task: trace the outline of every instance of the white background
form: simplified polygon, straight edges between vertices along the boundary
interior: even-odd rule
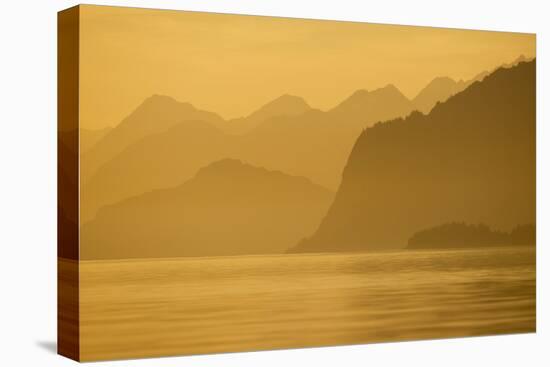
[[[55,354],[56,325],[56,12],[78,3],[71,1],[20,1],[3,1],[0,26],[0,272],[0,366],[67,366],[76,363]],[[537,334],[323,348],[110,362],[93,364],[99,366],[284,366],[473,366],[550,366],[549,299],[550,261],[548,248],[550,231],[547,226],[549,215],[549,159],[550,130],[548,126],[549,79],[548,42],[550,35],[545,1],[469,1],[465,0],[445,1],[347,1],[341,0],[324,3],[320,1],[279,0],[249,1],[117,1],[97,1],[103,4],[326,19],[528,32],[537,32],[538,99],[537,136],[537,213],[538,219]]]

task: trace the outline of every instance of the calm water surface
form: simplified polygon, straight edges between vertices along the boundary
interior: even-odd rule
[[[525,332],[535,332],[535,248],[517,248],[479,250],[407,251],[356,254],[321,254],[108,261],[82,261],[80,279],[81,351],[83,359],[101,359],[330,345]]]

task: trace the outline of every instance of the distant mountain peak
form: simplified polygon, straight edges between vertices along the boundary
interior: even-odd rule
[[[267,103],[251,114],[248,118],[266,118],[278,116],[284,116],[301,114],[311,108],[303,98],[288,94],[284,94]]]
[[[358,127],[365,127],[376,122],[407,115],[412,111],[413,106],[410,100],[393,84],[388,84],[383,87],[369,91],[365,89],[358,89],[336,106],[327,112],[335,117],[343,123],[354,125]]]
[[[483,71],[479,73],[472,78],[467,80],[460,79],[458,81],[446,76],[436,77],[423,88],[413,100],[415,107],[419,110],[425,113],[429,112],[436,104],[438,102],[443,102],[453,95],[465,89],[473,83],[477,81],[481,81],[487,76],[499,68],[509,68],[518,65],[519,63],[532,61],[532,58],[527,58],[525,55],[521,54],[513,61],[509,63],[505,63],[496,68],[491,71]]]
[[[375,90],[371,93],[376,94],[376,93],[383,94],[386,98],[390,98],[389,97],[408,101],[408,98],[403,94],[399,88],[398,88],[393,84],[387,84],[385,87]]]
[[[373,98],[392,98],[407,99],[398,88],[393,84],[387,84],[386,86],[369,91],[365,89],[359,89],[354,92],[347,98],[338,106],[336,108],[347,105],[359,103],[363,103]]]
[[[464,82],[458,82],[451,78],[446,76],[440,76],[431,80],[418,94],[413,100],[416,109],[424,113],[428,113],[437,102],[442,102],[459,91],[466,86]]]
[[[253,166],[238,159],[230,158],[225,158],[214,162],[213,162],[201,168],[196,174],[196,178],[215,177],[219,177],[225,179],[233,179],[237,176],[241,176],[244,174],[248,175],[278,174],[283,174],[278,171],[270,171],[262,167]]]
[[[142,104],[161,103],[178,103],[174,98],[170,96],[157,94],[153,94],[145,99]]]
[[[535,164],[535,96],[536,62],[524,62],[512,68],[500,68],[480,82],[475,83],[439,104],[427,114],[411,114],[407,117],[390,120],[364,129],[356,141],[342,174],[342,181],[331,207],[315,233],[297,244],[291,252],[361,251],[384,248],[388,249],[405,244],[413,233],[460,214],[461,219],[467,222],[485,222],[495,228],[505,228],[521,223],[534,223],[536,169]]]
[[[146,101],[163,100],[177,101],[172,97],[167,95],[158,94],[154,93],[156,94],[153,94],[147,98],[146,97]]]
[[[444,84],[449,85],[453,84],[453,85],[457,83],[455,80],[447,76],[437,76],[439,77],[435,77],[428,85],[440,84]]]
[[[268,120],[280,117],[290,117],[299,116],[312,109],[303,98],[288,94],[284,94],[267,103],[247,116],[234,119],[229,121],[230,132],[238,134],[254,129]]]
[[[393,92],[397,92],[401,94],[401,92],[395,85],[390,83],[391,84],[388,84],[384,87],[380,89]]]
[[[301,97],[289,94],[283,94],[272,101],[269,103],[289,103],[289,102],[302,104],[306,106],[309,106],[305,100]]]
[[[176,186],[148,191],[104,207],[97,214],[95,218],[82,227],[85,251],[79,255],[84,259],[108,259],[144,257],[207,256],[242,255],[272,253],[281,253],[300,239],[316,229],[332,200],[334,193],[304,178],[247,164],[237,159],[221,159],[201,168],[194,177]],[[160,235],[163,241],[157,241]]]
[[[206,166],[202,167],[199,171],[199,173],[209,172],[220,170],[236,168],[240,168],[246,166],[252,167],[238,159],[229,158],[225,158],[211,163]]]
[[[262,181],[267,182],[274,183],[282,180],[303,186],[307,186],[323,192],[329,193],[331,191],[313,182],[308,177],[291,175],[281,171],[268,169],[264,167],[253,165],[242,161],[238,159],[227,158],[213,162],[201,168],[196,174],[195,179],[204,182],[212,182],[219,186],[221,182],[229,182],[234,185],[236,181],[241,181],[247,185],[253,182],[257,183]]]
[[[347,100],[359,98],[366,96],[370,93],[368,90],[364,89],[359,89],[355,91],[345,100]]]
[[[158,107],[162,108],[166,106],[176,105],[183,106],[190,108],[195,109],[195,107],[189,103],[176,101],[176,99],[170,96],[157,94],[153,94],[145,99],[139,107],[136,110],[142,107]]]

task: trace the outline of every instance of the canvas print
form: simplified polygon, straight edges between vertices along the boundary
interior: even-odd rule
[[[59,12],[58,241],[58,348],[61,355],[82,361],[293,348],[534,332],[536,328],[536,189],[535,178],[536,78],[536,39],[534,34],[422,27],[83,5]]]

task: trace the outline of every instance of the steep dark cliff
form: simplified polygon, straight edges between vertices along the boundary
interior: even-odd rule
[[[484,223],[498,230],[509,230],[520,223],[535,223],[535,61],[521,63],[513,68],[502,68],[442,103],[437,104],[427,116],[415,111],[404,119],[397,119],[378,124],[363,131],[357,140],[344,170],[342,182],[332,205],[317,231],[309,238],[303,240],[290,252],[354,251],[381,248],[403,247],[411,235],[417,231],[441,223],[459,220],[472,223]]]

